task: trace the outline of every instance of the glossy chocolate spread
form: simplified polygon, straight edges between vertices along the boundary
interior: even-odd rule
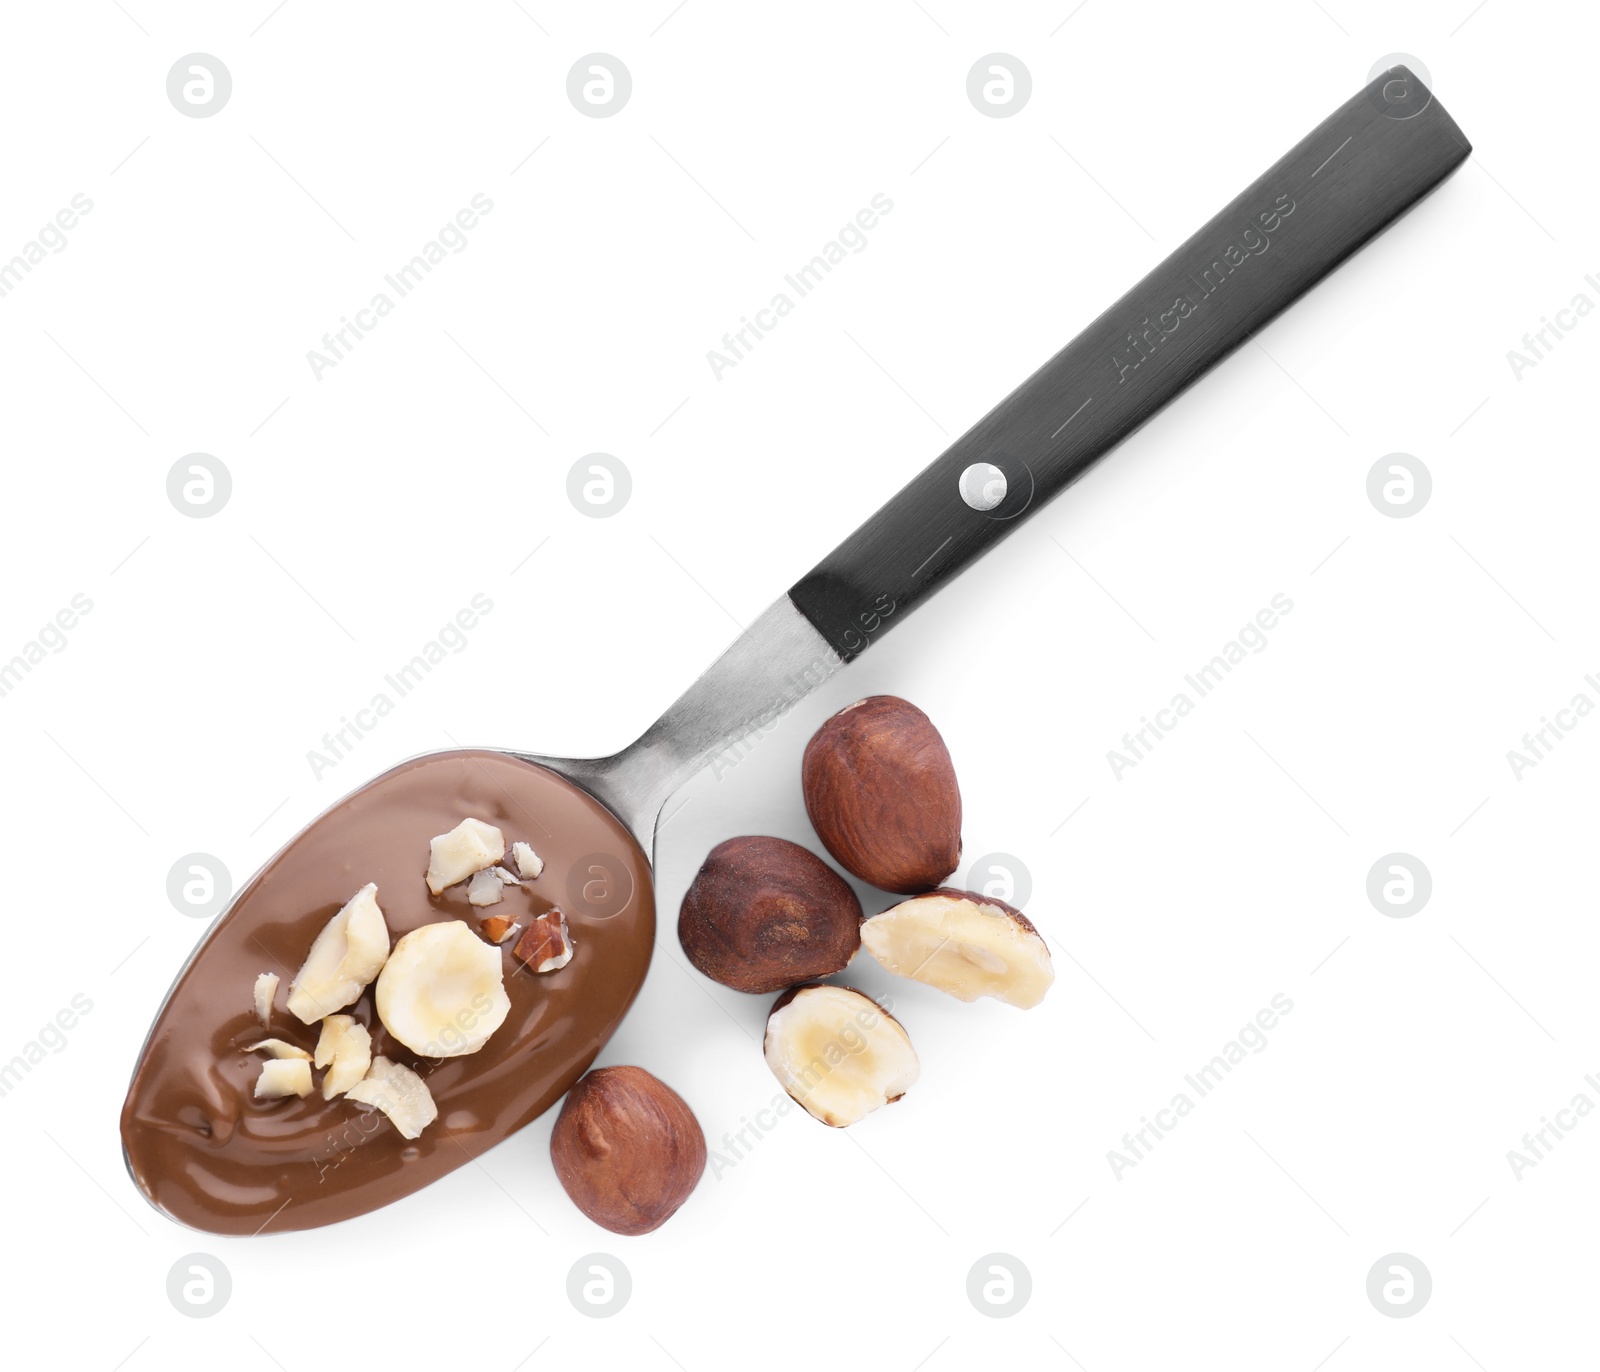
[[[588,794],[555,773],[503,753],[464,750],[426,756],[394,768],[338,804],[287,845],[240,894],[182,972],[148,1039],[122,1112],[121,1130],[130,1172],[151,1203],[182,1223],[214,1233],[244,1234],[313,1228],[367,1212],[414,1192],[508,1137],[557,1101],[589,1065],[621,1021],[644,979],[654,945],[654,907],[648,860],[622,824]],[[322,1100],[320,1071],[311,1096],[257,1101],[251,1094],[265,1057],[246,1048],[269,1034],[314,1051],[319,1033],[285,1009],[290,983],[322,926],[367,882],[374,882],[392,941],[423,924],[458,918],[477,931],[485,915],[511,915],[519,922],[557,905],[566,913],[574,944],[572,961],[561,970],[538,974],[513,957],[514,937],[501,946],[510,1016],[477,1053],[443,1060],[420,1059],[386,1032],[375,1013],[371,986],[346,1010],[370,1028],[374,1051],[418,1071],[434,1096],[439,1116],[415,1141],[402,1138],[383,1113],[346,1099]],[[505,889],[501,903],[481,909],[468,904],[465,883],[432,897],[425,882],[430,840],[471,815],[501,828],[507,846],[525,839],[546,863],[539,878]],[[259,1023],[251,997],[258,972],[280,976],[269,1028]]]

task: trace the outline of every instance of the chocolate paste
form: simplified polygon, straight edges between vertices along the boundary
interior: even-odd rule
[[[130,1172],[151,1203],[184,1224],[216,1233],[247,1234],[311,1228],[365,1213],[409,1194],[461,1166],[533,1120],[566,1092],[612,1035],[642,984],[654,944],[654,905],[648,862],[631,835],[598,801],[554,772],[502,753],[464,750],[430,755],[394,768],[338,804],[287,845],[240,894],[182,972],[145,1045],[122,1113],[121,1130]],[[476,930],[483,915],[510,914],[521,922],[556,905],[566,913],[575,946],[572,961],[559,971],[537,974],[512,956],[515,938],[501,946],[511,1014],[477,1053],[443,1060],[420,1059],[387,1033],[375,1013],[371,986],[347,1011],[371,1029],[373,1050],[422,1074],[438,1106],[438,1117],[416,1140],[404,1140],[382,1113],[346,1099],[322,1100],[320,1071],[311,1096],[257,1102],[251,1095],[264,1058],[246,1047],[271,1034],[314,1051],[319,1027],[304,1025],[285,1008],[290,984],[322,926],[367,882],[374,882],[392,940],[423,924],[459,918]],[[546,863],[539,879],[505,888],[502,902],[482,910],[467,904],[465,883],[432,897],[425,882],[430,840],[470,815],[500,827],[507,843],[527,840]],[[264,970],[280,975],[270,1027],[264,1029],[253,1011],[253,985]]]

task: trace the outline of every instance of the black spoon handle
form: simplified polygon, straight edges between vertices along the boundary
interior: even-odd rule
[[[1432,190],[1469,155],[1470,145],[1442,106],[1410,72],[1397,66],[1355,95],[973,427],[789,591],[792,602],[843,657],[852,658],[1078,476],[1211,367]]]

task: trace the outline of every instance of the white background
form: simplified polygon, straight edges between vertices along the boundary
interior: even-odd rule
[[[7,1340],[71,1344],[71,1367],[800,1367],[825,1350],[877,1367],[1533,1367],[1589,1349],[1599,1123],[1583,1122],[1518,1181],[1505,1155],[1598,1072],[1591,787],[1600,723],[1585,721],[1519,782],[1505,754],[1600,669],[1592,606],[1595,321],[1517,381],[1505,356],[1599,272],[1590,88],[1600,25],[1580,6],[1352,1],[1231,4],[686,4],[212,5],[130,1],[9,8],[0,68],[6,175],[0,258],[17,251],[78,192],[95,208],[0,305],[7,469],[0,659],[82,592],[95,608],[0,706],[9,902],[0,1056],[10,1057],[79,992],[94,1009],[0,1104],[7,1175]],[[924,1062],[913,1093],[845,1134],[792,1114],[653,1236],[629,1241],[592,1227],[561,1193],[546,1155],[550,1117],[406,1203],[332,1230],[233,1241],[184,1231],[148,1209],[123,1173],[115,1119],[144,1029],[203,925],[167,903],[165,874],[180,854],[216,853],[240,883],[314,813],[397,759],[458,740],[590,755],[632,739],[759,610],[1034,367],[1401,50],[1418,54],[1477,151],[1452,181],[786,721],[729,775],[699,782],[659,849],[660,947],[640,1001],[601,1059],[649,1067],[690,1100],[713,1147],[776,1092],[757,1045],[766,1006],[689,972],[673,933],[680,895],[713,842],[752,829],[814,843],[799,799],[799,751],[831,709],[877,690],[916,700],[945,733],[964,787],[967,853],[1021,857],[1060,975],[1041,1009],[964,1004],[862,967],[850,980],[892,998]],[[469,644],[320,780],[306,753],[478,591],[495,603]],[[1295,602],[1269,643],[1120,781],[1105,755],[1278,592]],[[468,242],[320,381],[307,353],[480,191],[495,203]],[[704,355],[880,192],[894,211],[745,361],[716,380]],[[1295,1008],[1222,1086],[1119,1180],[1106,1155],[1279,992]],[[611,1320],[585,1319],[565,1298],[568,1268],[595,1250],[626,1261],[633,1299]],[[565,498],[568,467],[592,451],[627,463],[634,495],[616,518],[586,519]],[[968,1268],[996,1250],[1027,1265],[1034,1294],[1015,1319],[988,1320],[965,1299]],[[215,518],[181,518],[164,494],[168,468],[197,450],[227,464],[234,493]],[[1435,486],[1422,514],[1386,519],[1364,493],[1368,468],[1396,450],[1422,458]],[[165,1297],[168,1267],[198,1250],[227,1264],[234,1294],[214,1318],[185,1319]],[[1368,868],[1397,849],[1427,864],[1433,899],[1411,919],[1384,918],[1365,896]],[[1033,98],[1015,118],[982,118],[965,96],[967,69],[993,51],[1029,66]],[[634,94],[613,119],[583,118],[565,95],[567,69],[593,51],[627,63]],[[164,94],[168,68],[193,51],[222,58],[234,93],[214,118],[182,118]],[[1381,1316],[1364,1294],[1368,1268],[1398,1250],[1432,1271],[1432,1301],[1409,1320]]]

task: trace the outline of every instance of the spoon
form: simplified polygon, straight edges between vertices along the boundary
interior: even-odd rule
[[[122,1117],[124,1151],[133,1180],[152,1203],[179,1221],[218,1233],[311,1228],[375,1209],[465,1164],[543,1112],[587,1069],[631,1004],[647,971],[655,924],[650,871],[660,817],[668,797],[722,748],[770,723],[847,664],[1205,372],[1441,183],[1471,152],[1455,123],[1413,73],[1396,66],[1351,98],[979,422],[776,602],[634,743],[607,758],[579,759],[486,750],[453,750],[412,759],[351,794],[301,832],[240,892],[179,974],[141,1052]],[[415,1140],[405,1139],[378,1114],[315,1095],[256,1106],[249,1092],[260,1066],[250,1041],[276,1034],[309,1049],[308,1028],[285,1011],[285,990],[315,936],[362,885],[375,881],[390,934],[478,914],[459,886],[432,895],[421,880],[432,838],[473,816],[540,851],[547,869],[506,896],[507,913],[528,921],[559,906],[571,921],[575,952],[567,966],[539,973],[503,945],[509,1017],[476,1055],[423,1061],[392,1039],[365,994],[348,1010],[371,1030],[375,1049],[425,1072],[440,1117]],[[260,971],[281,977],[265,1026],[253,1012],[250,985]]]

